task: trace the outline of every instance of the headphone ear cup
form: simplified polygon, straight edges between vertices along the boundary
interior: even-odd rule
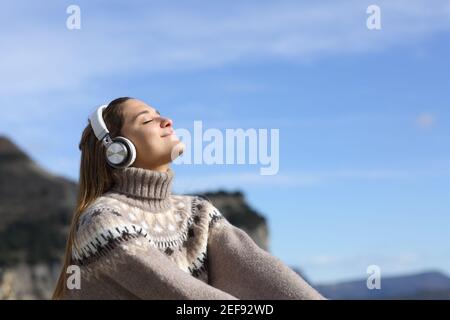
[[[128,154],[126,158],[120,165],[121,168],[126,168],[132,165],[136,159],[136,148],[133,143],[128,139],[124,137],[116,137],[112,140],[115,142],[123,143],[127,149],[128,153]]]
[[[133,143],[128,139],[120,136],[112,139],[113,143],[110,145],[106,151],[106,157],[108,164],[115,168],[119,168],[120,169],[128,167],[133,164],[136,158],[136,149]]]

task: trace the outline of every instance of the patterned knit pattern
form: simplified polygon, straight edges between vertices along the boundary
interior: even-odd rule
[[[173,172],[164,173],[136,168],[128,168],[119,173],[115,178],[116,183],[112,191],[107,192],[88,207],[81,215],[76,226],[76,235],[72,249],[72,263],[83,267],[86,277],[90,278],[98,268],[90,268],[92,262],[97,261],[101,262],[104,268],[112,268],[111,262],[120,262],[113,259],[108,259],[108,255],[113,252],[116,246],[131,239],[146,241],[163,253],[183,271],[203,281],[208,284],[207,243],[209,229],[223,217],[217,209],[204,198],[193,196],[171,195],[171,181],[173,177]],[[144,191],[140,184],[151,183]],[[157,211],[162,208],[166,209]]]

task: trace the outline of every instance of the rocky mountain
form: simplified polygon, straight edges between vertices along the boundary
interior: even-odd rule
[[[269,235],[267,223],[265,217],[264,217],[249,206],[244,197],[243,193],[238,191],[234,192],[229,192],[220,191],[216,192],[209,192],[200,194],[210,200],[232,224],[238,226],[249,234],[252,238],[259,246],[269,252]]]
[[[76,198],[76,183],[49,173],[37,166],[33,160],[16,146],[13,142],[5,137],[0,137],[0,297],[23,298],[48,297],[48,289],[52,286],[57,273],[65,242],[67,230],[70,221]]]
[[[0,266],[9,266],[24,262],[29,263],[50,262],[59,261],[61,245],[65,242],[66,228],[70,220],[76,197],[76,184],[66,179],[52,175],[39,167],[24,153],[20,150],[9,140],[3,137],[0,140]]]
[[[60,262],[62,258],[68,229],[76,200],[77,184],[64,178],[53,175],[37,165],[31,158],[16,146],[10,139],[0,136],[0,299],[45,299],[50,298],[60,269]],[[213,201],[217,207],[231,223],[245,230],[264,249],[268,249],[268,229],[264,217],[249,207],[244,198],[243,194],[239,192],[234,193],[219,192],[203,194]]]
[[[398,276],[381,277],[381,289],[376,289],[368,290],[366,283],[366,279],[362,279],[337,283],[328,285],[319,285],[315,287],[329,299],[450,299],[450,277],[438,271],[431,271],[414,274]]]

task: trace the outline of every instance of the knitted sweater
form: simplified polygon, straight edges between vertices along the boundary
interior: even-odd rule
[[[232,225],[212,203],[202,197],[172,194],[173,171],[162,172],[132,167],[114,171],[112,188],[97,199],[83,211],[76,225],[75,238],[72,247],[72,264],[78,266],[81,274],[81,289],[68,289],[63,299],[212,299],[217,300],[240,299],[325,299],[297,274],[278,259],[259,247],[244,231]]]

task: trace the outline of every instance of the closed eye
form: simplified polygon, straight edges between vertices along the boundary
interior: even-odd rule
[[[143,122],[143,124],[149,123],[150,122],[154,120],[155,119],[153,119]]]

